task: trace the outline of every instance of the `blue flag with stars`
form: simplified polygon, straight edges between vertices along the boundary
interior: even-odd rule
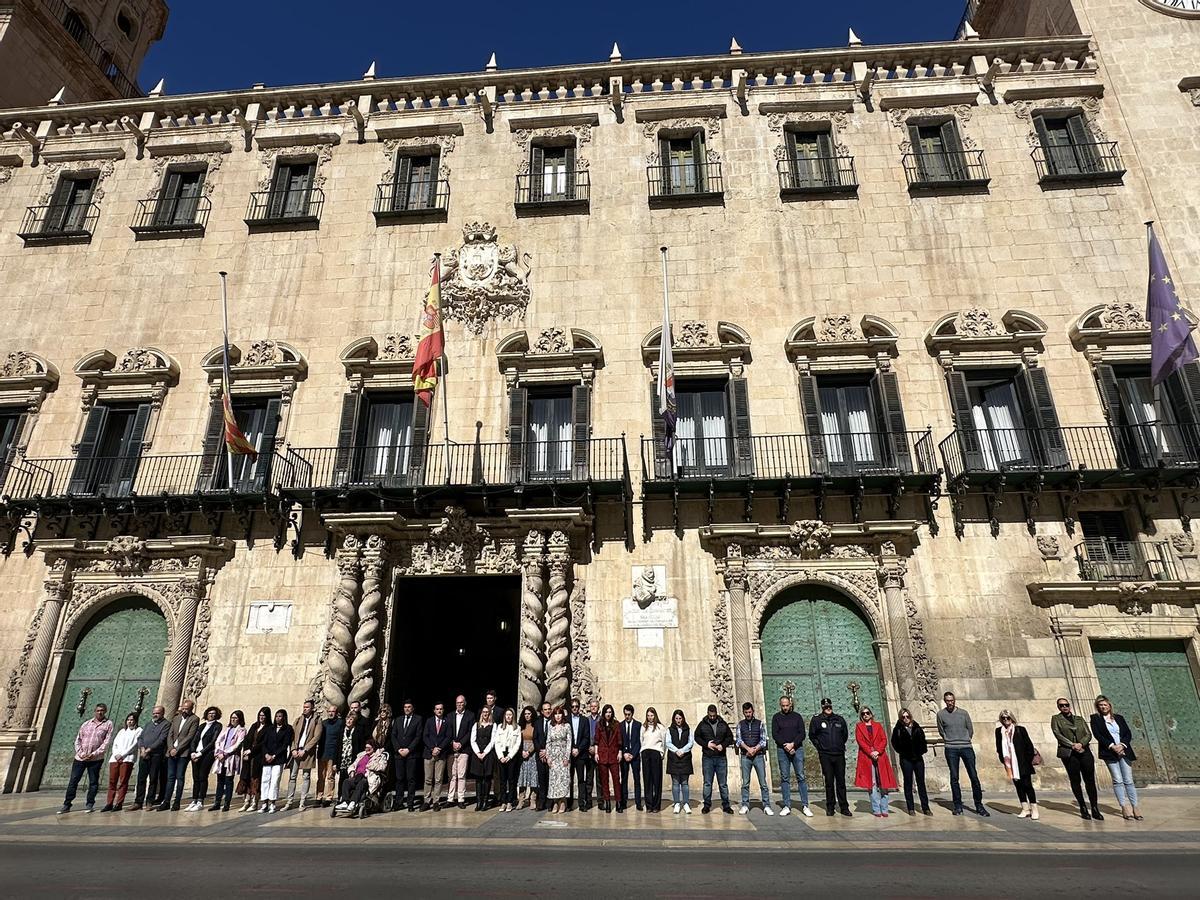
[[[1153,385],[1158,385],[1174,372],[1198,358],[1197,350],[1191,335],[1191,326],[1185,315],[1166,261],[1154,231],[1152,223],[1148,223],[1149,255],[1149,280],[1146,317],[1151,327],[1151,377]]]

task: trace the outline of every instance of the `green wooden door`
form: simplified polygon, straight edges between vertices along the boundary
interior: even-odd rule
[[[1134,749],[1138,757],[1133,766],[1138,781],[1200,781],[1200,697],[1184,644],[1172,641],[1098,641],[1091,644],[1102,691],[1111,699],[1115,710],[1126,718],[1134,735]]]
[[[887,718],[878,665],[870,629],[858,613],[834,592],[814,588],[789,591],[763,627],[761,648],[766,722],[778,708],[778,698],[788,694],[807,723],[819,712],[819,700],[829,696],[836,712],[845,718],[851,732],[847,751],[847,782],[853,781],[858,752],[852,735],[858,718],[854,702],[871,707],[878,721],[886,723]],[[817,753],[807,744],[804,770],[812,788],[823,785]],[[775,784],[779,777],[775,752],[769,754]]]
[[[106,703],[115,728],[121,727],[124,718],[142,703],[142,721],[157,698],[167,640],[167,625],[161,613],[137,601],[128,601],[120,604],[90,625],[79,640],[55,723],[48,757],[41,784],[44,789],[66,786],[74,754],[74,740],[82,722],[91,717],[96,703]],[[143,701],[139,693],[143,688],[146,692]]]

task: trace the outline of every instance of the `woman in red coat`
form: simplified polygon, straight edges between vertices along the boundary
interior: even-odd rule
[[[606,813],[611,813],[613,799],[617,802],[618,813],[622,810],[620,789],[618,780],[620,752],[622,743],[620,729],[615,720],[615,711],[611,704],[606,704],[603,708],[600,721],[597,726],[595,739],[596,761],[601,792],[602,807]]]
[[[895,774],[886,755],[887,737],[883,725],[875,721],[872,710],[868,707],[862,707],[855,734],[859,750],[855,781],[857,787],[870,790],[872,810],[875,817],[888,817],[888,791],[897,789]]]

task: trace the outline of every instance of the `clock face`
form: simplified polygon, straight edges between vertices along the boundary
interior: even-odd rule
[[[1185,18],[1195,18],[1200,19],[1200,0],[1141,0],[1142,3],[1156,10],[1167,14]]]

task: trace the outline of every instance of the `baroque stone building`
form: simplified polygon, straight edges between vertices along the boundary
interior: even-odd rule
[[[419,705],[496,686],[503,702],[562,701],[571,695],[698,717],[710,701],[732,717],[746,698],[769,712],[786,692],[807,717],[825,694],[845,713],[868,703],[889,726],[904,705],[928,726],[946,688],[974,713],[987,783],[991,723],[1003,706],[1015,710],[1048,756],[1053,698],[1066,694],[1084,711],[1102,688],[1139,725],[1139,775],[1160,782],[1200,777],[1200,701],[1196,698],[1200,572],[1192,526],[1200,483],[1200,378],[1194,370],[1150,388],[1144,220],[1156,218],[1183,307],[1200,289],[1196,170],[1200,160],[1200,19],[1146,0],[1071,0],[1047,24],[1019,2],[978,0],[956,41],[818,50],[627,61],[528,70],[395,78],[0,110],[0,266],[8,300],[0,367],[0,597],[0,670],[8,674],[0,737],[6,791],[59,784],[80,717],[101,698],[118,714],[188,697],[223,708],[416,699]],[[441,253],[449,373],[431,410],[412,398],[414,335],[434,253]],[[666,245],[680,418],[676,448],[664,451],[653,397],[662,330],[661,246]],[[220,447],[220,270],[229,271],[233,408],[261,457],[229,461]]]

